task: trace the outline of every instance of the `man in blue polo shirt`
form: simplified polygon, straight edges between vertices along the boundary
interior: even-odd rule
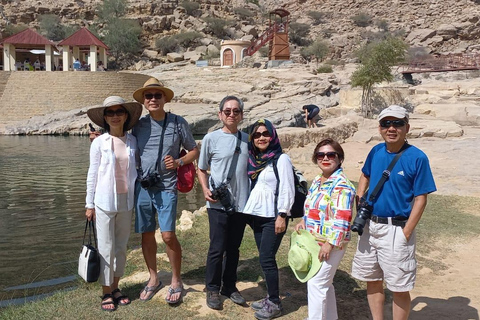
[[[369,195],[375,188],[382,175],[397,154],[403,150],[402,154],[393,168],[388,179],[378,193],[372,204],[373,208],[372,216],[365,226],[363,235],[359,237],[357,249],[354,257],[352,269],[352,276],[367,283],[367,297],[373,320],[384,319],[383,311],[385,296],[383,286],[384,280],[388,289],[393,292],[393,304],[392,308],[394,320],[408,319],[411,302],[409,291],[413,290],[416,274],[415,241],[415,228],[421,217],[427,203],[427,195],[437,190],[434,181],[427,156],[419,149],[407,143],[406,136],[410,129],[408,113],[403,107],[392,105],[381,112],[379,116],[379,131],[385,142],[374,146],[367,157],[358,185],[357,196],[369,199]]]

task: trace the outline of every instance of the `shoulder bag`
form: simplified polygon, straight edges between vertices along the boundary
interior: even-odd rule
[[[78,270],[78,274],[87,282],[95,282],[98,280],[100,273],[100,258],[97,247],[97,241],[95,231],[95,225],[93,220],[89,221],[87,219],[85,227],[82,249],[79,258]],[[85,243],[87,231],[87,227],[89,231],[89,238],[87,244]],[[95,246],[93,246],[92,239],[92,232],[93,236]]]

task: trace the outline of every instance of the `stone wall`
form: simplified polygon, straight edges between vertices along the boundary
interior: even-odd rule
[[[27,120],[34,116],[39,116],[55,112],[71,110],[102,103],[107,96],[114,95],[120,96],[127,100],[133,100],[132,93],[147,80],[148,76],[140,74],[108,72],[9,72],[0,71],[0,133],[8,125],[20,120]]]

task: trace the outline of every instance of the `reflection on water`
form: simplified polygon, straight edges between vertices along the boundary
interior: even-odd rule
[[[83,237],[85,217],[85,182],[88,165],[89,140],[85,137],[21,136],[0,136],[0,171],[2,179],[0,186],[0,292],[9,287],[70,276],[76,274],[77,260]],[[195,190],[186,195],[179,193],[178,210],[179,214],[184,209],[192,211],[198,208],[197,202],[203,206],[199,192]],[[139,236],[132,234],[129,246],[139,246]]]

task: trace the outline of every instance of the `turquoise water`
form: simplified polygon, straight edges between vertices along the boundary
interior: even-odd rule
[[[0,300],[14,297],[11,293],[26,287],[52,286],[52,291],[59,283],[71,281],[71,275],[76,275],[77,261],[82,242],[85,223],[85,181],[88,168],[88,155],[90,143],[87,137],[21,136],[0,136],[0,174],[2,183],[0,183]],[[191,193],[179,195],[178,213],[185,209],[192,211],[204,204],[199,190],[194,189]],[[140,242],[138,235],[132,233],[129,244],[130,247],[138,247]]]

